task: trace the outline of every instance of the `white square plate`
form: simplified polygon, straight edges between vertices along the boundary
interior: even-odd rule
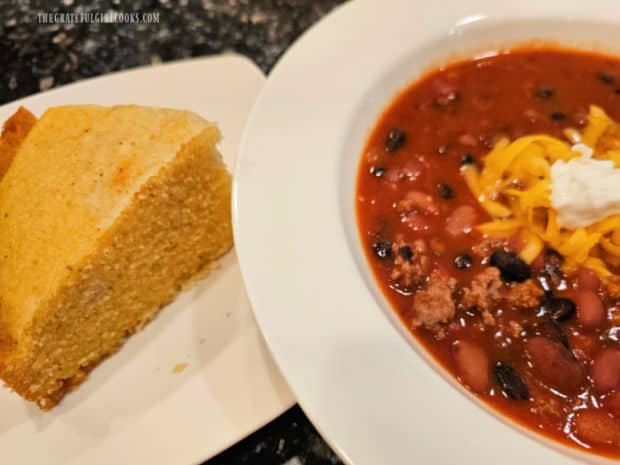
[[[184,292],[141,332],[131,337],[119,352],[106,360],[92,372],[87,380],[50,412],[43,412],[7,389],[0,389],[0,447],[2,463],[39,464],[191,464],[207,459],[269,421],[295,402],[270,357],[255,323],[243,286],[234,250],[221,260],[219,268],[188,291]],[[220,149],[230,170],[234,167],[241,135],[249,110],[264,82],[263,74],[248,60],[233,54],[128,71],[81,82],[23,99],[0,107],[0,120],[5,121],[21,104],[39,116],[49,106],[78,103],[94,103],[106,105],[131,103],[191,110],[219,124],[223,134]]]

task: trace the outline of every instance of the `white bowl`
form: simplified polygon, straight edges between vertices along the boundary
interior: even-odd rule
[[[401,0],[381,2],[359,0],[337,10],[294,45],[273,72],[250,117],[242,145],[235,186],[235,235],[243,274],[257,319],[275,358],[304,410],[345,461],[358,464],[434,463],[522,464],[526,461],[543,464],[606,463],[610,461],[554,442],[501,416],[466,391],[428,355],[402,325],[379,290],[360,247],[354,205],[357,168],[366,138],[383,110],[401,89],[428,69],[456,59],[488,52],[534,40],[620,53],[620,11],[615,0],[581,1],[523,0],[516,4],[488,0],[428,2]]]

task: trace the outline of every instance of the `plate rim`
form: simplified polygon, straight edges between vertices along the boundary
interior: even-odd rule
[[[187,66],[198,65],[209,62],[227,61],[243,63],[253,68],[252,72],[257,72],[266,79],[266,74],[260,69],[256,63],[244,55],[231,51],[227,51],[222,53],[211,55],[185,58],[153,64],[141,64],[133,67],[107,72],[93,76],[84,77],[77,80],[57,85],[45,90],[35,92],[0,104],[0,111],[4,111],[14,105],[19,104],[23,101],[28,100],[33,100],[43,97],[52,97],[58,92],[72,91],[74,87],[80,87],[86,85],[98,84],[100,80],[104,81],[121,77],[130,77],[135,74],[162,70],[164,72],[180,66]]]

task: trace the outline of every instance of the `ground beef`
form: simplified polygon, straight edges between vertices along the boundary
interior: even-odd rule
[[[562,403],[557,400],[554,396],[548,393],[545,389],[536,387],[533,379],[528,385],[533,394],[532,397],[534,404],[534,409],[541,415],[545,417],[547,421],[558,422],[563,416],[563,412]]]
[[[478,219],[478,214],[475,209],[475,208],[469,205],[463,205],[456,208],[446,219],[446,231],[450,236],[455,238],[468,233],[472,230]]]
[[[474,256],[481,258],[488,258],[495,251],[504,248],[506,245],[506,241],[502,239],[494,238],[485,238],[482,242],[475,244],[471,249]]]
[[[436,331],[440,329],[440,325],[450,322],[455,317],[456,308],[453,297],[456,286],[456,281],[454,278],[444,277],[435,271],[429,278],[428,284],[426,288],[417,292],[414,296],[413,303],[413,309],[414,317],[412,323],[414,327],[422,326],[430,330]]]
[[[485,326],[495,326],[496,322],[495,318],[491,312],[486,310],[481,312],[482,322],[483,322]]]
[[[401,288],[411,289],[421,285],[425,282],[430,271],[431,263],[428,254],[428,247],[423,239],[419,239],[415,241],[410,245],[399,238],[394,242],[392,247],[394,258],[394,266],[391,272],[390,279],[398,283]],[[405,247],[411,247],[413,254],[410,259],[403,257],[399,251]]]
[[[426,243],[424,239],[418,239],[414,241],[412,246],[415,253],[419,255],[423,255],[428,253],[429,248]]]
[[[404,199],[400,200],[397,205],[397,211],[400,213],[407,213],[415,211],[424,211],[434,215],[438,214],[439,210],[432,196],[418,191],[410,191],[405,195]]]
[[[489,267],[474,277],[470,285],[462,289],[459,303],[463,308],[468,309],[475,308],[483,312],[488,312],[501,300],[503,283],[500,277],[500,272],[498,268],[494,267]]]
[[[544,292],[533,280],[528,280],[522,283],[506,284],[502,281],[499,269],[495,267],[489,267],[474,277],[470,285],[463,288],[460,295],[459,304],[463,309],[476,309],[480,311],[486,325],[493,324],[488,314],[502,304],[508,307],[523,309],[537,307]]]
[[[393,281],[397,282],[401,287],[409,289],[423,283],[425,277],[423,271],[418,263],[415,263],[407,260],[400,256],[397,256],[394,260],[394,267],[392,270],[390,277]]]
[[[513,338],[517,338],[521,337],[521,334],[523,330],[523,328],[521,324],[513,320],[510,320],[508,324],[509,325],[510,333]]]
[[[503,293],[503,299],[505,305],[512,308],[525,309],[538,307],[540,300],[544,294],[544,292],[536,282],[530,279],[522,283],[515,283],[509,286],[508,285]]]

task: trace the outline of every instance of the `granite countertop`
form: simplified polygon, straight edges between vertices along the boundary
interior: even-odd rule
[[[302,32],[344,0],[133,0],[130,8],[125,1],[118,0],[61,0],[53,2],[46,0],[21,0],[17,1],[0,1],[0,104],[52,87],[122,69],[232,50],[251,58],[267,74],[279,57]],[[39,24],[37,15],[42,12],[97,12],[115,11],[159,13],[159,23],[153,24]]]
[[[54,2],[47,0],[0,1],[0,104],[60,85],[118,70],[232,50],[250,57],[267,74],[280,56],[303,31],[344,0],[133,0],[130,6],[122,0],[61,0]],[[322,465],[342,463],[321,438],[298,407],[294,407],[270,424],[203,465]],[[117,24],[40,24],[38,15],[44,12],[97,12],[145,12],[158,14],[159,23]]]

